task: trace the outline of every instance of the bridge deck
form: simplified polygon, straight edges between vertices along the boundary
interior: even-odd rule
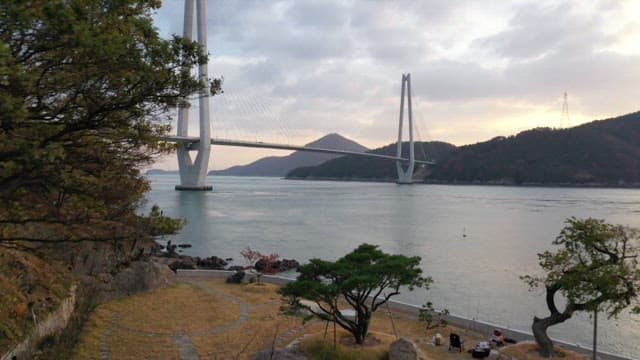
[[[387,155],[340,150],[322,148],[310,147],[262,142],[252,142],[239,140],[221,139],[211,139],[211,145],[247,147],[300,151],[346,155],[351,155],[397,161],[409,161],[409,159],[405,158]],[[163,137],[162,140],[172,142],[187,144],[196,144],[201,140],[197,137],[193,137],[175,136],[169,136]],[[415,163],[419,164],[434,165],[434,161],[415,160]]]

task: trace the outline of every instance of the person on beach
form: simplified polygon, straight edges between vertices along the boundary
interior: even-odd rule
[[[490,339],[491,344],[495,345],[496,346],[500,346],[504,345],[505,338],[503,334],[500,330],[495,329]]]

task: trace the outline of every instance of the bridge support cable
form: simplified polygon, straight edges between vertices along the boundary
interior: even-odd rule
[[[212,190],[211,186],[205,184],[211,148],[211,126],[209,116],[209,97],[207,91],[203,90],[199,97],[199,141],[195,144],[180,143],[177,151],[180,176],[180,185],[175,186],[175,190]],[[193,31],[194,1],[197,5],[197,40],[206,54],[206,0],[185,0],[184,29],[184,38],[191,40]],[[188,106],[181,106],[178,111],[177,136],[188,136],[189,110]],[[198,75],[200,79],[206,82],[208,78],[207,64],[199,64]],[[191,149],[198,151],[194,162],[190,154]]]
[[[423,160],[427,160],[427,152],[425,149],[425,143],[433,140],[429,133],[428,129],[424,127],[425,117],[423,113],[418,109],[418,111],[414,113],[414,129],[417,135],[416,146],[419,151],[418,155],[422,155],[422,157],[419,156],[417,157]],[[411,88],[412,95],[416,95],[416,92],[414,88]],[[426,136],[421,135],[426,133]]]
[[[397,145],[396,158],[402,158],[402,144],[403,124],[405,97],[406,92],[409,135],[409,162],[406,169],[403,168],[401,161],[396,161],[396,167],[398,176],[397,183],[400,184],[411,184],[413,181],[413,176],[415,165],[415,155],[413,135],[413,118],[411,92],[411,87],[410,74],[403,74],[402,77],[401,96],[399,120],[399,125]]]

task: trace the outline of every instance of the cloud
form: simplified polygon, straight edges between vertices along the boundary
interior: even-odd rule
[[[640,82],[640,24],[635,17],[640,8],[631,2],[609,1],[586,2],[578,0],[556,1],[520,0],[512,2],[436,1],[285,0],[281,1],[225,0],[207,2],[208,48],[211,54],[210,75],[225,77],[225,94],[213,100],[214,132],[227,135],[303,144],[328,132],[340,132],[373,147],[392,142],[395,136],[401,73],[411,72],[415,98],[415,110],[422,113],[426,124],[423,135],[429,133],[431,138],[461,144],[485,140],[499,134],[507,135],[530,127],[559,125],[562,92],[568,91],[573,120],[583,121],[637,111],[636,96]],[[153,19],[163,35],[182,32],[183,1],[166,1]],[[217,167],[235,164],[234,156],[216,162]]]

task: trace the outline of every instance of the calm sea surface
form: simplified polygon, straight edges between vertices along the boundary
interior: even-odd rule
[[[232,257],[237,264],[243,264],[240,251],[248,246],[266,253],[275,252],[286,258],[294,258],[303,262],[313,257],[336,259],[364,242],[380,245],[385,252],[421,256],[424,273],[433,277],[435,282],[429,291],[405,292],[395,299],[419,305],[431,300],[437,308],[447,308],[454,314],[529,332],[533,315],[547,316],[543,291],[530,292],[518,276],[539,272],[536,254],[552,247],[551,242],[562,228],[564,219],[572,216],[601,218],[610,222],[640,227],[640,190],[421,185],[407,186],[385,183],[291,181],[274,178],[210,177],[208,182],[215,189],[210,192],[174,192],[179,177],[172,175],[151,175],[152,190],[148,195],[148,205],[158,203],[166,214],[187,219],[187,226],[172,241],[193,245],[185,253],[190,255]],[[599,349],[640,359],[640,315],[623,314],[617,321],[599,319]],[[591,348],[592,321],[588,315],[578,315],[563,324],[551,328],[550,333],[554,338]]]

